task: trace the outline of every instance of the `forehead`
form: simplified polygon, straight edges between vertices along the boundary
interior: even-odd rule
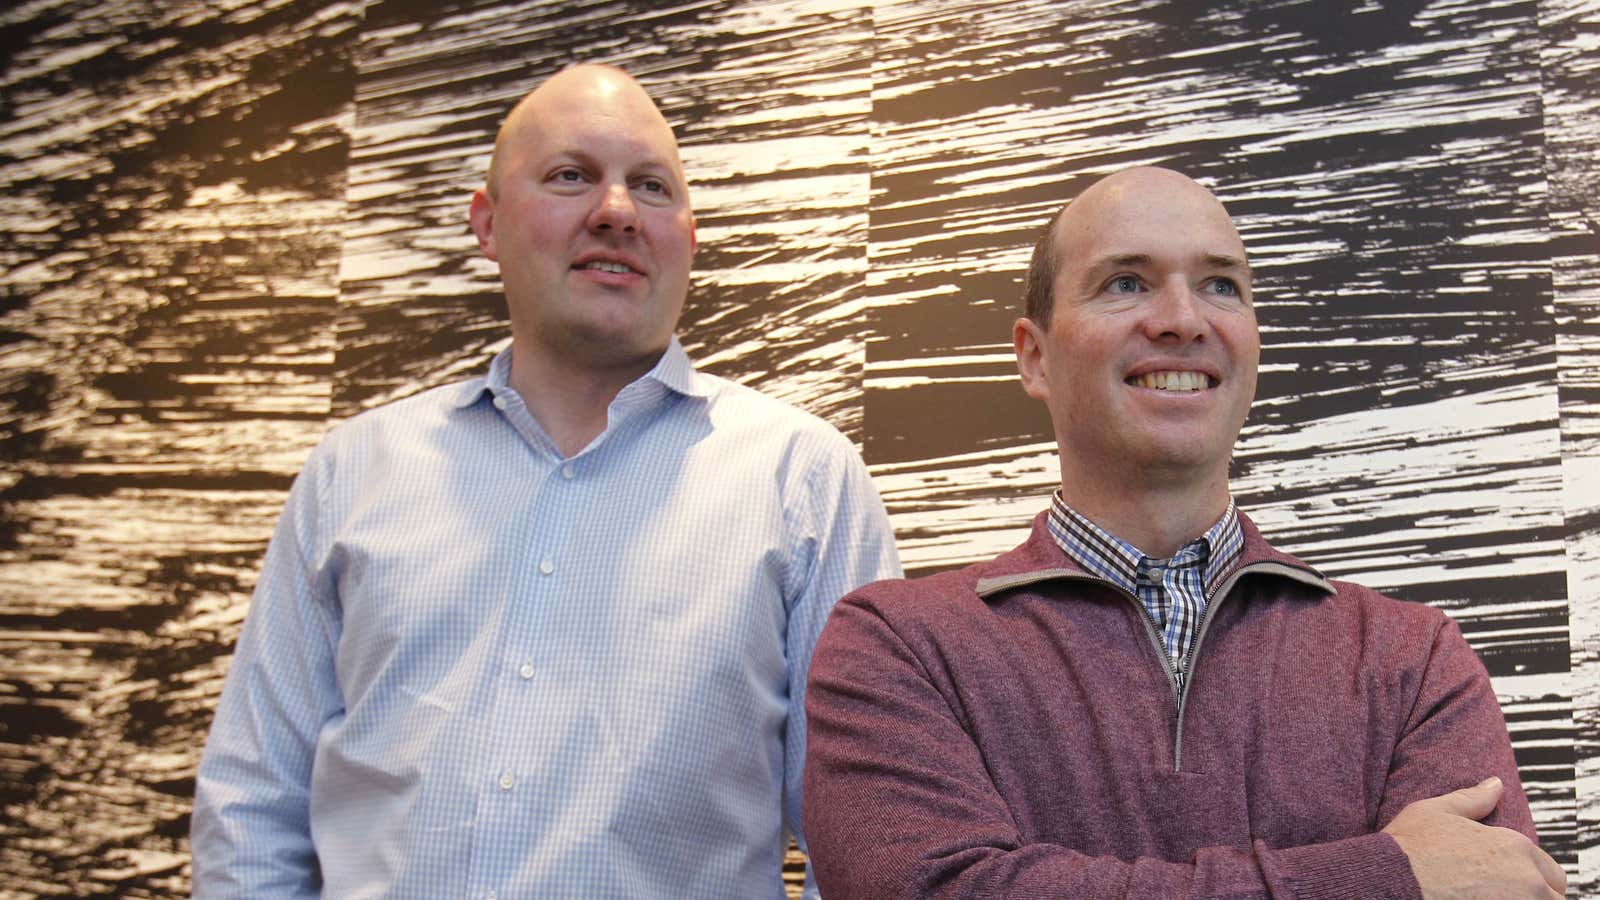
[[[1211,265],[1224,258],[1245,260],[1245,248],[1224,208],[1207,191],[1191,181],[1168,178],[1149,178],[1136,181],[1096,185],[1066,208],[1058,225],[1057,247],[1063,269],[1084,270],[1138,257],[1151,263],[1203,262]]]
[[[642,92],[605,89],[601,87],[556,90],[547,96],[536,96],[515,114],[507,138],[515,153],[544,157],[558,155],[618,157],[637,164],[655,164],[678,172],[680,168],[675,137],[664,119]]]

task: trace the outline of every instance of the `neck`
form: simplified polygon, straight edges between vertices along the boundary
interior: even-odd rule
[[[1098,472],[1092,477],[1070,471],[1063,461],[1062,497],[1070,507],[1100,527],[1154,557],[1168,557],[1212,526],[1226,509],[1229,501],[1226,472],[1205,478],[1179,482],[1155,480],[1130,484]]]
[[[656,361],[611,369],[567,365],[547,355],[530,350],[524,342],[513,339],[509,384],[520,396],[529,412],[555,444],[563,457],[573,456],[590,444],[606,427],[609,405],[623,388],[649,370]]]

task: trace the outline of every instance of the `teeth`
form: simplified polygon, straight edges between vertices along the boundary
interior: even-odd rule
[[[620,263],[597,261],[584,264],[578,267],[584,269],[591,269],[623,274],[628,273],[632,271],[629,267]]]
[[[1199,391],[1208,387],[1208,378],[1205,374],[1194,371],[1158,371],[1144,374],[1132,380],[1136,386],[1167,391]]]

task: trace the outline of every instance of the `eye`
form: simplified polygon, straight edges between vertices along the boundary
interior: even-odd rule
[[[585,174],[580,170],[572,167],[564,167],[553,172],[549,177],[550,181],[557,184],[580,184],[586,180]]]
[[[672,202],[673,194],[673,187],[671,183],[660,177],[654,176],[640,176],[632,181],[632,189],[636,191],[642,202],[658,206],[666,206]]]
[[[1214,279],[1210,283],[1210,287],[1213,292],[1223,295],[1233,297],[1241,296],[1242,292],[1238,284],[1234,279],[1226,277],[1219,277]]]
[[[1113,277],[1107,284],[1107,291],[1114,293],[1137,293],[1143,288],[1137,276],[1130,274],[1120,274]]]

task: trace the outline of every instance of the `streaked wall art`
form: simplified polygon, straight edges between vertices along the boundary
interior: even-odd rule
[[[477,372],[508,338],[494,267],[477,256],[464,216],[500,116],[529,87],[567,62],[598,59],[627,67],[655,93],[683,143],[702,244],[682,337],[702,366],[823,414],[859,442],[892,513],[909,570],[922,573],[987,557],[1016,543],[1056,479],[1047,418],[1017,387],[1008,334],[1030,245],[1050,212],[1094,177],[1132,163],[1173,165],[1210,184],[1234,212],[1256,265],[1263,349],[1259,397],[1236,454],[1235,494],[1272,538],[1327,571],[1451,613],[1493,673],[1542,835],[1582,896],[1600,896],[1600,3],[1330,0],[1012,0],[1008,2],[407,2],[26,0],[0,9],[0,692],[0,896],[178,896],[188,891],[187,827],[195,766],[270,530],[296,470],[330,424],[375,404]]]

